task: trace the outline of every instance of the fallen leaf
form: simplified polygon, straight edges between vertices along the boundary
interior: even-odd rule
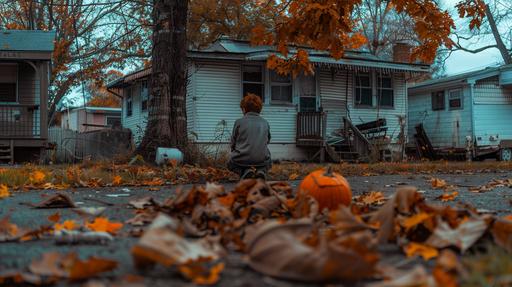
[[[17,225],[10,222],[10,218],[7,216],[0,220],[0,242],[10,241],[17,240],[26,232],[18,227]]]
[[[491,230],[492,235],[495,243],[510,252],[512,252],[512,221],[510,215],[503,218],[497,219],[493,224]]]
[[[438,248],[444,248],[450,246],[454,246],[459,248],[461,252],[465,252],[469,248],[484,234],[488,227],[487,223],[484,218],[478,217],[471,217],[463,222],[453,230],[449,224],[441,220],[438,221],[437,226],[425,243],[429,245]]]
[[[61,254],[57,252],[49,252],[43,254],[42,258],[38,260],[34,260],[29,266],[30,272],[37,275],[63,278],[67,278],[71,280],[81,280],[96,276],[96,275],[113,270],[117,267],[117,262],[112,260],[96,257],[93,256],[86,260],[80,260],[76,253]]]
[[[194,264],[214,262],[220,259],[224,252],[221,246],[216,242],[209,241],[205,238],[198,240],[187,239],[181,236],[176,233],[178,221],[164,214],[160,214],[148,228],[139,241],[132,249],[131,253],[137,268],[142,268],[157,263],[167,267],[175,265],[179,267]],[[184,272],[191,271],[185,268]]]
[[[415,286],[422,287],[438,287],[433,276],[429,275],[424,267],[420,265],[416,265],[415,267],[410,270],[407,270],[400,273],[394,274],[390,279],[385,281],[367,284],[368,287],[411,287]]]
[[[84,261],[77,259],[74,263],[69,270],[69,274],[68,278],[71,280],[81,280],[96,276],[96,275],[113,270],[117,267],[118,263],[116,261],[92,256]]]
[[[226,265],[222,262],[216,264],[210,268],[208,268],[201,264],[187,264],[179,266],[179,271],[183,276],[191,281],[195,284],[202,285],[212,285],[217,283],[220,279],[220,275]]]
[[[404,253],[408,256],[406,257],[411,257],[419,255],[419,256],[423,257],[424,260],[428,261],[429,259],[437,257],[439,253],[437,249],[427,245],[419,243],[413,242],[409,242],[404,248]]]
[[[452,201],[457,197],[458,193],[457,191],[454,191],[450,193],[445,193],[435,198],[442,201],[443,202]]]
[[[282,224],[277,221],[267,221],[249,234],[247,240],[247,253],[249,257],[249,265],[257,271],[269,276],[285,279],[312,282],[322,282],[334,280],[356,280],[371,276],[376,272],[375,267],[378,257],[372,246],[372,236],[370,232],[357,232],[348,236],[338,237],[330,241],[323,237],[314,245],[306,244],[304,241],[313,229],[312,221],[303,219],[303,220],[287,222]]]
[[[58,193],[53,195],[39,203],[34,205],[35,208],[72,208],[76,207],[75,203],[72,200],[67,194],[62,193]]]
[[[8,185],[0,184],[0,199],[3,198],[9,197],[11,195],[7,186]]]
[[[377,235],[377,237],[380,243],[384,243],[390,240],[395,240],[396,233],[395,222],[398,214],[409,214],[412,210],[413,206],[418,203],[424,201],[423,197],[417,191],[415,187],[408,186],[398,187],[394,195],[381,207],[377,211],[370,219],[369,224],[380,226]]]
[[[164,184],[165,183],[164,179],[156,177],[152,178],[154,179],[149,180],[145,180],[141,183],[144,185],[151,186],[159,186]]]
[[[433,178],[430,180],[432,188],[437,189],[438,189],[446,187],[447,184],[446,181],[438,178]]]
[[[85,218],[90,217],[97,217],[101,215],[106,209],[106,207],[82,207],[80,208],[76,208],[72,210],[72,211],[81,216]]]
[[[79,228],[81,226],[73,220],[66,220],[62,223],[55,223],[54,228],[56,231],[65,230],[75,230]]]
[[[116,176],[113,176],[112,180],[112,184],[113,186],[117,186],[121,184],[122,182],[122,177],[118,175],[114,175]]]
[[[367,205],[380,205],[384,203],[387,199],[386,198],[382,192],[371,191],[360,196],[355,198],[355,202],[360,203]]]
[[[140,198],[131,200],[129,201],[129,205],[137,209],[143,209],[150,206],[154,206],[158,205],[155,201],[151,196],[147,196]]]
[[[56,223],[60,221],[61,216],[59,212],[57,212],[53,214],[48,217],[48,220],[54,223]]]
[[[29,174],[29,179],[32,183],[37,184],[42,183],[45,179],[46,176],[44,172],[37,170],[35,170]]]
[[[92,231],[107,232],[115,235],[123,226],[123,224],[119,222],[110,222],[107,218],[101,217],[96,217],[93,222],[90,222],[86,223],[86,227]]]
[[[441,252],[440,256],[436,259],[436,264],[432,273],[438,286],[449,287],[455,287],[459,286],[459,277],[461,277],[461,274],[466,273],[458,259],[456,254],[450,249],[446,249]]]
[[[415,214],[402,220],[401,221],[401,226],[408,230],[418,225],[431,218],[435,214],[429,214],[425,212],[421,212],[416,214]]]
[[[291,173],[288,178],[288,180],[293,181],[298,179],[300,175],[297,173]]]
[[[338,209],[329,213],[329,221],[338,232],[350,233],[355,231],[359,231],[371,229],[372,227],[370,226],[350,212],[349,208],[345,206],[340,206]]]

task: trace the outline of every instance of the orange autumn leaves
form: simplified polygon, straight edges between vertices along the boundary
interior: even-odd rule
[[[362,5],[360,1],[354,0],[349,1],[331,0],[316,1],[312,0],[291,0],[293,1],[273,2],[261,6],[261,9],[275,15],[275,25],[258,24],[252,31],[251,43],[258,45],[271,45],[276,47],[278,55],[272,55],[267,62],[268,67],[274,69],[283,74],[291,73],[296,75],[300,72],[312,73],[312,65],[309,61],[307,50],[300,47],[309,47],[316,50],[328,51],[333,58],[340,59],[346,49],[356,49],[362,46],[367,40],[359,31],[355,30],[357,20],[352,16],[355,6]],[[414,29],[420,41],[420,45],[412,50],[412,60],[417,59],[430,64],[435,57],[438,48],[442,46],[451,47],[453,42],[449,37],[451,32],[455,27],[454,21],[447,11],[443,11],[435,1],[431,0],[424,1],[414,0],[390,0],[391,6],[399,13],[407,14],[414,22]],[[485,14],[483,0],[463,0],[456,5],[461,17],[471,18],[470,29],[479,27]]]

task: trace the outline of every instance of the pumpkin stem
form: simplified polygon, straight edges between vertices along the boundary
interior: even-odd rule
[[[333,174],[332,166],[329,165],[325,173],[324,172],[324,176],[332,176]]]

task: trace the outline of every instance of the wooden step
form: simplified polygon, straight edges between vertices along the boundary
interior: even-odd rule
[[[3,159],[7,160],[11,160],[11,156],[10,155],[8,156],[0,156],[0,160],[5,160]]]

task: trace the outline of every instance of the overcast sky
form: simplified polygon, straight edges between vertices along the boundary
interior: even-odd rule
[[[476,54],[462,51],[455,51],[449,56],[446,62],[446,71],[447,75],[451,75],[469,71],[481,69],[490,66],[494,66],[502,62],[501,55],[497,49],[489,49]],[[457,13],[454,13],[456,3],[460,2],[460,0],[443,0],[444,4],[449,11],[453,11],[452,16],[457,23],[458,17]],[[478,43],[475,47],[494,43],[492,39],[488,39],[486,43]]]

